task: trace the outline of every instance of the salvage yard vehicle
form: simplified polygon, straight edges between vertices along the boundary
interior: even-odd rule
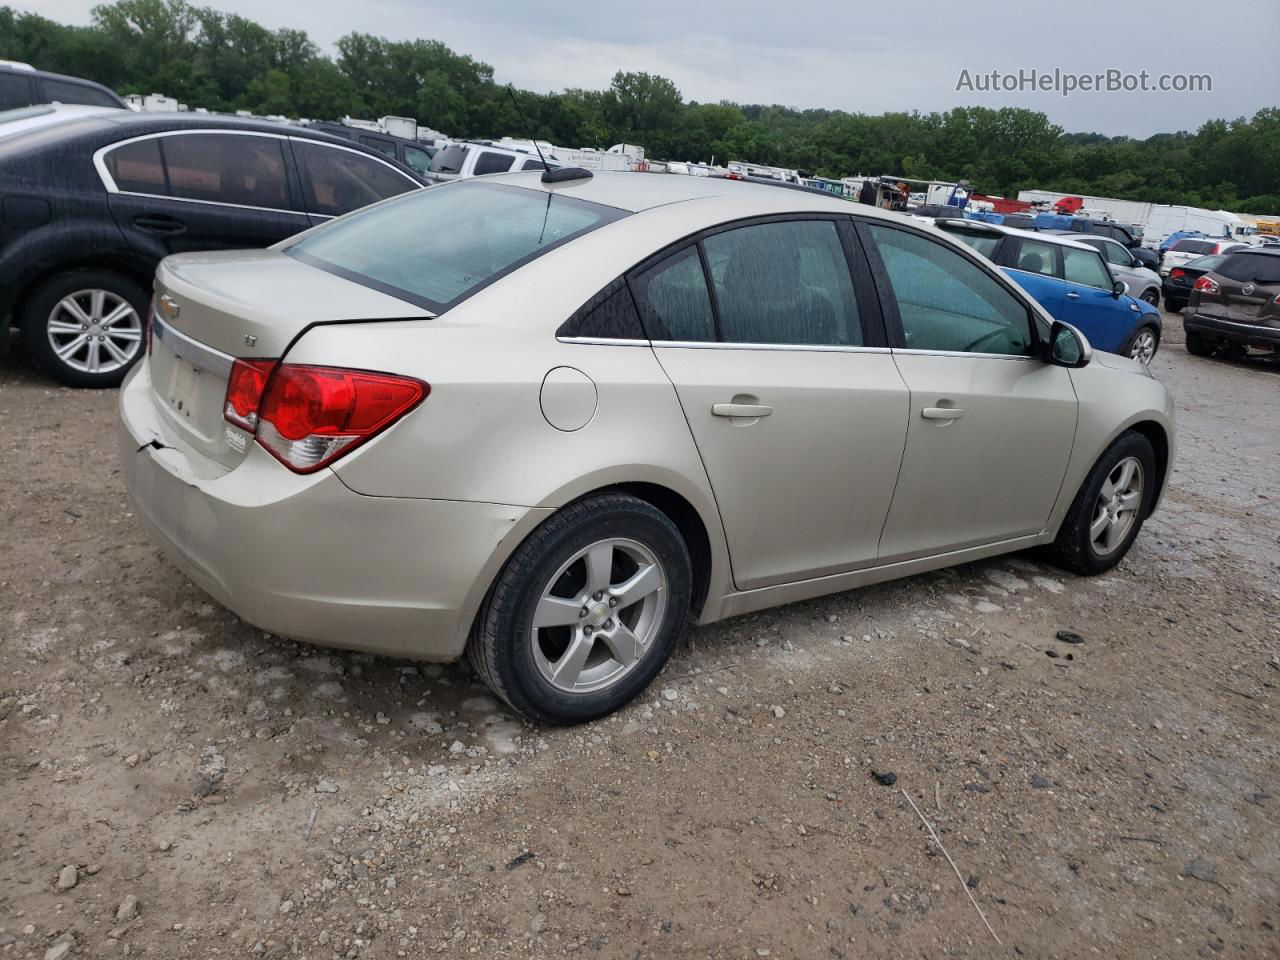
[[[1203,275],[1213,269],[1226,258],[1225,254],[1199,257],[1172,269],[1163,279],[1162,283],[1165,309],[1171,312],[1180,312],[1187,306],[1195,282]]]
[[[432,158],[426,176],[431,182],[442,183],[453,180],[518,171],[554,169],[563,165],[552,159],[541,158],[532,145],[526,150],[497,144],[487,141],[460,141],[444,145]]]
[[[127,109],[127,103],[112,90],[98,83],[80,78],[38,70],[28,64],[0,59],[0,111],[15,109],[35,105],[56,103]]]
[[[1135,255],[1136,251],[1111,238],[1097,235],[1060,231],[1045,231],[1051,235],[1066,236],[1099,250],[1106,261],[1113,277],[1126,283],[1129,294],[1155,307],[1159,305],[1161,289],[1161,278],[1154,270],[1147,267],[1144,262]]]
[[[1160,275],[1165,276],[1174,268],[1202,256],[1224,254],[1237,250],[1246,249],[1248,245],[1243,243],[1224,239],[1202,238],[1183,238],[1174,243],[1162,256],[1160,268]]]
[[[1097,349],[1119,353],[1148,364],[1158,350],[1163,323],[1160,311],[1148,301],[1128,296],[1128,283],[1113,276],[1100,251],[1080,238],[1058,232],[1032,232],[972,221],[938,220],[936,225],[1006,269],[1051,315],[1080,329]]]
[[[1247,247],[1230,253],[1195,281],[1183,319],[1188,353],[1204,356],[1220,350],[1227,356],[1243,356],[1249,347],[1280,353],[1280,250]]]
[[[720,179],[561,170],[473,179],[398,197],[263,250],[176,255],[159,264],[151,351],[121,388],[119,449],[127,487],[154,539],[199,586],[252,624],[285,637],[436,661],[468,656],[479,674],[512,708],[542,723],[574,723],[605,715],[639,694],[661,670],[691,619],[701,623],[1040,545],[1068,570],[1091,576],[1123,559],[1165,489],[1175,445],[1171,395],[1140,363],[1098,352],[967,245],[910,219],[809,191]]]
[[[91,387],[116,386],[141,354],[152,274],[161,258],[178,252],[265,246],[360,207],[425,185],[414,173],[376,152],[320,133],[278,124],[218,116],[56,108],[54,117],[29,115],[33,109],[10,112],[30,129],[5,137],[6,113],[0,116],[0,329],[17,326],[28,351],[38,365],[67,385]]]

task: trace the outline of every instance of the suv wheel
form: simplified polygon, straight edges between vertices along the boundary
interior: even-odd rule
[[[1158,307],[1160,298],[1159,293],[1155,288],[1148,288],[1142,292],[1139,299],[1149,304],[1154,307]]]
[[[692,577],[689,553],[680,532],[666,515],[643,500],[624,494],[601,494],[577,501],[552,516],[515,550],[482,606],[467,649],[472,665],[493,691],[519,712],[540,723],[565,724],[589,721],[617,710],[644,689],[663,667],[684,632],[688,620]]]
[[[1125,556],[1142,526],[1155,494],[1155,456],[1150,442],[1139,433],[1130,431],[1123,434],[1104,452],[1086,478],[1070,507],[1052,547],[1052,555],[1058,564],[1080,575],[1095,575],[1110,569]]]
[[[1138,328],[1131,336],[1124,349],[1126,355],[1146,365],[1150,364],[1158,349],[1159,341],[1159,333],[1153,326],[1145,325]]]
[[[145,291],[130,279],[108,270],[84,269],[60,274],[40,285],[27,300],[20,322],[27,350],[41,367],[67,385],[81,387],[116,387],[143,352],[148,297]]]
[[[1185,336],[1185,345],[1188,352],[1193,355],[1200,356],[1208,356],[1212,354],[1216,348],[1216,344],[1212,341],[1205,338],[1199,333],[1192,331],[1186,331]]]

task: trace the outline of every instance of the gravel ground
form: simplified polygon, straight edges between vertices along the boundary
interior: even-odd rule
[[[1178,395],[1181,451],[1168,498],[1119,569],[1094,580],[1073,579],[1030,556],[1009,557],[766,612],[695,631],[644,699],[608,720],[575,729],[532,729],[501,709],[466,670],[323,650],[263,635],[213,603],[164,562],[135,521],[115,464],[114,394],[61,390],[16,359],[0,369],[0,489],[5,489],[0,583],[0,957],[412,956],[698,958],[1280,957],[1280,734],[1275,714],[1280,671],[1280,365],[1270,361],[1231,363],[1188,357],[1173,317],[1155,368]]]

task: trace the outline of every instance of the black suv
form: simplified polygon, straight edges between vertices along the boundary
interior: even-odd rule
[[[295,233],[365,205],[425,185],[414,172],[367,148],[299,127],[213,115],[112,113],[75,116],[70,112],[63,120],[5,136],[0,122],[0,331],[16,325],[33,360],[60,380],[74,386],[114,386],[141,354],[153,272],[160,258],[173,253],[268,246]]]
[[[416,141],[374,130],[348,126],[337,122],[313,121],[304,125],[309,129],[319,130],[341,138],[359,143],[395,159],[425,177],[436,149]]]
[[[5,62],[0,64],[0,111],[53,102],[104,107],[127,108],[126,102],[112,90],[100,84],[74,77],[35,70],[27,65]]]

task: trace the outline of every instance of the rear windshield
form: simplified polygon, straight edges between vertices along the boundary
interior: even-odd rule
[[[1280,254],[1275,254],[1260,252],[1249,252],[1245,253],[1233,253],[1226,256],[1221,264],[1215,268],[1215,272],[1232,280],[1240,282],[1251,282],[1263,284],[1280,284]]]
[[[1175,243],[1171,250],[1178,252],[1184,252],[1200,254],[1210,254],[1214,252],[1216,244],[1209,241],[1193,239],[1183,239]]]
[[[468,152],[468,148],[460,145],[451,144],[438,151],[432,159],[428,171],[435,173],[456,174],[460,172]]]
[[[556,247],[626,215],[625,211],[565,196],[501,184],[465,181],[406,194],[403,198],[354,213],[310,233],[287,247],[285,252],[312,265],[440,313],[495,280]]]

